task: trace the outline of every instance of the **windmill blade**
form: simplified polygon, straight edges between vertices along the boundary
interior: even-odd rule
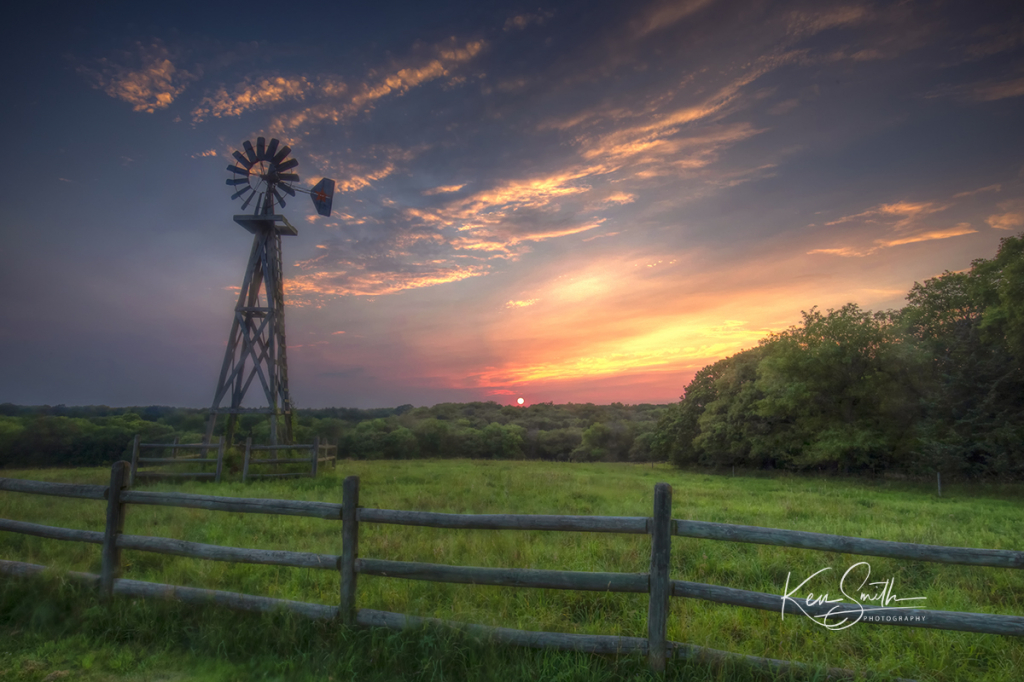
[[[276,154],[278,149],[279,142],[276,138],[272,138],[266,148],[264,156],[264,160],[272,160]]]
[[[252,145],[248,140],[243,142],[243,146],[245,150],[246,155],[250,161],[250,165],[254,164],[258,161],[258,157],[257,157]]]
[[[248,191],[252,191],[250,187],[246,186],[231,196],[232,201],[233,200],[239,197]],[[251,198],[251,195],[243,205],[243,210],[248,203]]]
[[[232,155],[239,163],[244,168],[248,169],[252,167],[253,163],[246,159],[239,151],[234,151]]]
[[[293,173],[279,173],[278,176],[279,180],[285,182],[298,182],[300,179],[298,175]]]
[[[299,163],[297,159],[292,158],[282,163],[278,164],[277,168],[278,172],[286,171],[290,169],[295,168]]]
[[[227,166],[227,170],[236,174],[248,176],[249,171],[243,168],[236,166]]]
[[[248,177],[245,178],[226,179],[226,185],[235,185],[235,186],[244,184],[247,185],[249,184],[249,180]]]
[[[319,215],[327,217],[331,215],[333,196],[335,185],[334,179],[324,178],[316,184],[310,194],[313,203]]]
[[[256,195],[256,194],[255,190],[253,193],[249,195],[243,203],[241,207],[242,210],[245,210]]]
[[[291,151],[290,147],[284,146],[272,159],[272,163],[276,164],[280,164],[288,155]]]
[[[285,191],[285,192],[291,196],[296,196],[295,190],[287,184],[278,184],[278,187]]]
[[[286,206],[284,198],[277,192],[276,188],[274,188],[270,191],[272,191],[273,195],[282,208]]]
[[[265,156],[265,137],[257,137],[256,156],[257,160],[264,160]]]

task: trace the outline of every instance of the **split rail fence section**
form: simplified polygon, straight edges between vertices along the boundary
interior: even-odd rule
[[[224,438],[219,436],[215,443],[202,443],[180,444],[176,436],[173,443],[141,443],[138,433],[133,439],[129,487],[135,487],[137,481],[148,479],[213,479],[215,483],[220,483],[222,478],[225,446]],[[318,435],[311,444],[275,445],[252,445],[251,438],[247,438],[243,469],[243,482],[250,478],[316,477],[320,463],[336,463],[337,446],[326,443],[321,444]],[[200,470],[184,472],[140,471],[140,465],[161,465],[216,465],[213,472]],[[274,465],[275,469],[282,464],[309,464],[309,471],[289,473],[250,473],[250,465]],[[251,456],[253,451],[309,451],[308,456],[296,457],[275,457],[256,459]],[[158,456],[146,457],[140,455],[143,449],[153,449],[161,451]],[[179,456],[179,450],[200,450],[197,454]],[[212,459],[207,453],[211,450],[216,450],[216,456]]]
[[[321,445],[319,436],[315,436],[313,444],[295,445],[252,445],[252,438],[247,438],[242,477],[243,483],[251,478],[272,478],[307,477],[316,478],[319,464],[329,462],[336,464],[336,446],[325,443]],[[250,473],[252,465],[272,465],[276,468],[282,464],[309,464],[309,472],[281,473]],[[269,451],[273,453],[295,450],[309,450],[309,455],[302,457],[280,457],[272,454],[270,458],[258,459],[252,457],[253,451]],[[333,449],[334,454],[330,454]]]
[[[671,535],[934,562],[1024,569],[1024,552],[933,546],[671,518],[672,488],[664,483],[656,484],[652,517],[632,517],[440,513],[359,508],[359,477],[351,476],[344,480],[342,503],[222,497],[181,493],[130,490],[126,462],[116,462],[112,468],[109,486],[63,484],[0,478],[0,490],[107,501],[107,519],[105,532],[78,530],[0,519],[0,530],[48,538],[86,542],[102,545],[101,575],[74,573],[68,575],[97,584],[102,600],[117,595],[167,598],[196,603],[216,603],[243,610],[268,611],[283,608],[314,618],[338,618],[347,625],[382,626],[394,629],[436,622],[512,645],[555,648],[606,654],[642,653],[655,671],[664,671],[667,657],[708,661],[739,660],[780,673],[812,670],[804,664],[735,654],[666,640],[669,599],[685,597],[791,614],[824,615],[832,610],[857,610],[854,605],[809,603],[803,599],[670,579],[669,567]],[[356,587],[359,574],[452,583],[609,592],[647,593],[649,597],[647,637],[634,637],[534,632],[427,619],[356,607]],[[454,566],[358,557],[360,526],[366,522],[455,529],[530,530],[643,534],[652,536],[649,573],[614,573]],[[236,512],[303,516],[342,521],[342,546],[340,555],[227,547],[124,533],[125,513],[131,503]],[[121,552],[124,548],[212,560],[323,569],[340,572],[340,599],[338,607],[227,592],[145,582],[121,578]],[[864,607],[866,625],[881,624],[1019,636],[1024,636],[1024,617],[897,608]],[[0,561],[0,572],[15,575],[37,575],[47,567],[12,561]],[[850,677],[849,671],[829,669],[829,677]]]
[[[177,436],[172,444],[140,443],[140,435],[136,434],[133,443],[129,486],[134,487],[137,480],[144,479],[213,479],[217,484],[221,481],[225,444],[223,437],[219,437],[217,443],[205,443],[179,444]],[[207,464],[215,464],[215,472],[198,471],[167,473],[168,472],[138,471],[140,464],[156,465]],[[170,449],[170,457],[140,457],[140,450],[145,449],[159,449],[165,453]],[[178,450],[200,450],[199,454],[178,456]],[[210,458],[207,452],[212,449],[216,449],[216,458]]]

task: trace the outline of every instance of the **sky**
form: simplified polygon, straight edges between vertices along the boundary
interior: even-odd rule
[[[261,135],[292,146],[303,188],[329,176],[338,184],[331,218],[320,217],[302,194],[281,210],[300,234],[283,238],[290,392],[297,407],[369,407],[473,401],[668,403],[678,400],[695,371],[800,321],[802,310],[837,308],[851,301],[871,310],[899,308],[912,284],[995,255],[1000,240],[1024,232],[1024,5],[1012,2],[778,2],[714,0],[531,2],[308,3],[25,3],[6,23],[1,119],[7,153],[0,231],[0,403],[210,406],[252,237],[231,218],[242,210],[225,183],[232,152]]]

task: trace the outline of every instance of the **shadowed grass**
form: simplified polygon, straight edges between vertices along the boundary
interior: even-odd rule
[[[439,512],[650,515],[655,481],[668,481],[674,488],[673,518],[735,523],[929,544],[1019,550],[1023,514],[1019,486],[947,486],[941,499],[926,485],[879,480],[730,477],[621,464],[574,465],[532,462],[456,461],[343,462],[320,478],[213,485],[197,482],[146,488],[222,495],[340,502],[343,476],[360,475],[362,506]],[[865,624],[830,632],[803,618],[691,600],[672,599],[668,638],[734,652],[930,680],[1017,680],[1024,665],[1024,642],[1015,638]],[[839,595],[838,579],[850,564],[869,560],[874,580],[894,579],[897,597],[927,597],[911,604],[927,609],[1024,615],[1024,576],[1020,571],[945,565],[674,537],[672,556],[672,578],[780,594],[790,573],[796,584],[824,566],[833,568],[812,590]],[[357,600],[360,607],[531,630],[645,636],[647,596],[453,585],[362,576]],[[461,565],[600,571],[647,572],[650,541],[644,536],[547,532],[467,531],[364,524],[360,532],[360,556]],[[124,532],[232,546],[341,554],[341,524],[335,521],[132,505]],[[338,603],[338,575],[333,571],[231,564],[125,551],[125,577],[328,604]],[[496,656],[511,667],[496,678],[516,680],[515,661],[524,660],[523,679],[550,679],[536,671],[555,665],[551,679],[630,679],[643,674],[643,664],[562,654],[477,647],[454,638],[429,655],[426,667],[452,660],[439,649],[469,647],[476,657]],[[0,517],[91,530],[104,530],[104,503],[0,492]],[[0,558],[99,573],[100,547],[0,533]],[[8,476],[66,482],[107,483],[106,469],[7,471]],[[164,620],[185,621],[192,609],[130,602],[139,614],[122,611],[104,618],[143,619],[134,629],[147,632],[147,615],[168,607]],[[489,679],[466,661],[433,677],[403,669],[384,679]],[[272,640],[272,627],[256,616],[212,613],[204,617],[212,624],[240,619]],[[345,637],[382,637],[382,657],[392,657],[405,635],[349,633]],[[221,647],[263,652],[267,645],[227,643],[235,634],[226,626]],[[192,672],[209,663],[208,655],[190,643]],[[695,679],[734,679],[702,668]],[[160,650],[152,650],[140,663],[162,660]],[[202,641],[219,642],[220,634],[204,631]],[[12,628],[25,619],[5,615]],[[434,632],[426,639],[455,637]],[[321,654],[335,656],[328,642]]]

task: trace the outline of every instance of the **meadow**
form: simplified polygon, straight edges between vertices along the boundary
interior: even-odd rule
[[[649,676],[639,656],[626,660],[480,646],[454,634],[350,631],[337,626],[124,599],[108,609],[57,576],[66,569],[100,573],[100,547],[0,532],[0,558],[55,567],[48,581],[6,581],[0,599],[0,679],[41,680],[65,670],[88,679],[181,679],[175,675],[239,680],[272,667],[265,679],[594,679],[642,679]],[[360,504],[366,507],[444,512],[650,516],[655,482],[673,485],[673,518],[734,523],[936,545],[1021,550],[1020,530],[1024,525],[1021,484],[947,484],[940,499],[931,483],[875,479],[741,474],[734,476],[656,466],[614,463],[574,464],[529,461],[416,460],[408,461],[341,461],[318,478],[251,482],[160,484],[145,488],[220,495],[341,502],[341,479],[353,474],[361,477]],[[963,680],[1015,681],[1024,669],[1024,639],[861,623],[841,631],[828,631],[806,618],[692,600],[671,599],[668,639],[739,653],[936,682]],[[856,561],[869,561],[873,580],[893,579],[895,596],[926,598],[911,605],[934,610],[1024,615],[1024,571],[946,565],[747,544],[672,537],[671,578],[776,594],[827,566],[814,591],[838,594],[839,576]],[[358,607],[530,630],[634,636],[646,636],[647,596],[444,584],[360,576]],[[448,530],[365,524],[360,528],[360,557],[463,565],[646,573],[649,560],[648,537],[590,533]],[[341,554],[341,524],[336,521],[130,505],[124,532],[230,546]],[[337,572],[213,562],[126,550],[123,577],[337,605],[339,588]],[[104,503],[0,492],[0,518],[103,531]],[[48,481],[107,484],[108,468],[4,471],[4,476]],[[686,666],[670,662],[669,679],[768,679],[752,671]]]

